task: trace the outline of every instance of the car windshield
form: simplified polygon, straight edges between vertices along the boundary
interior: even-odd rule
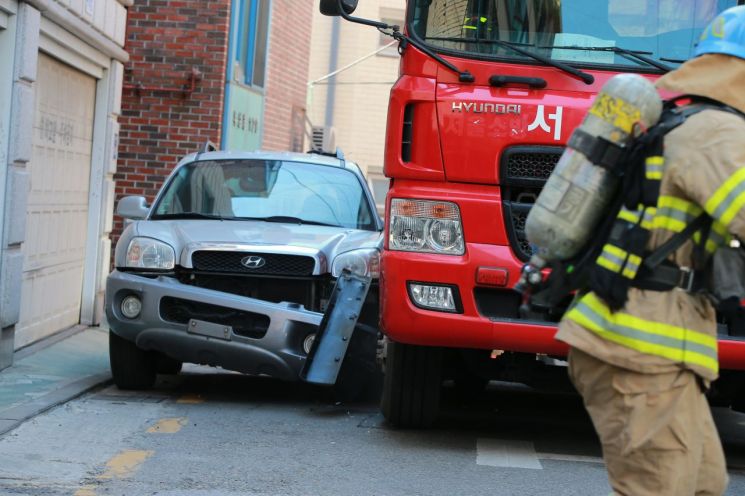
[[[529,50],[557,61],[593,65],[597,64],[643,68],[653,71],[665,66],[653,65],[628,51],[632,51],[654,60],[676,64],[689,59],[700,34],[710,21],[722,10],[740,3],[736,0],[415,0],[410,21],[410,31],[433,47],[464,57],[515,59],[528,62],[530,58],[511,49],[508,44]]]
[[[367,230],[376,230],[376,225],[372,210],[360,180],[353,172],[340,168],[309,163],[274,160],[243,159],[236,160],[198,161],[181,167],[168,183],[155,208],[152,219],[182,218],[206,218],[229,220],[257,219],[266,221],[325,225]]]

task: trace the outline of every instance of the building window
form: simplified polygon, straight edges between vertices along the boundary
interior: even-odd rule
[[[236,52],[236,73],[235,78],[240,82],[255,87],[264,88],[266,79],[266,70],[270,9],[270,0],[240,0],[240,14],[238,28],[238,38],[239,42]]]

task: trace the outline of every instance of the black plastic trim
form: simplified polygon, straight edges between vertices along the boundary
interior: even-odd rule
[[[547,146],[514,146],[504,149],[500,158],[499,181],[502,193],[502,208],[504,216],[504,224],[513,253],[522,261],[527,261],[531,255],[524,253],[520,246],[519,233],[513,225],[512,213],[528,213],[531,207],[532,203],[522,203],[512,196],[512,188],[528,188],[540,192],[548,178],[515,177],[509,175],[508,168],[511,157],[518,154],[529,154],[533,155],[540,154],[550,155],[558,159],[564,151],[564,146]]]

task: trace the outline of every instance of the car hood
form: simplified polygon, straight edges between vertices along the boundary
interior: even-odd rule
[[[128,240],[136,236],[155,238],[170,244],[176,252],[177,259],[183,267],[191,268],[191,253],[198,250],[226,250],[265,253],[301,254],[318,258],[321,272],[329,271],[334,258],[341,253],[360,248],[382,248],[382,232],[346,228],[257,221],[176,220],[146,220],[135,223],[124,233],[117,246],[117,262],[123,261]]]

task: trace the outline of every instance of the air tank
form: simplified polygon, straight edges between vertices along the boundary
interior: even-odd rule
[[[538,268],[545,266],[549,262],[569,259],[576,255],[589,239],[609,203],[618,184],[618,178],[607,169],[594,164],[581,152],[572,148],[571,144],[565,150],[527,217],[525,229],[527,238],[536,250],[530,264]],[[596,139],[601,138],[619,145],[626,145],[638,130],[649,128],[658,122],[662,111],[662,101],[653,84],[642,76],[634,74],[619,74],[610,79],[603,87],[578,129]]]

